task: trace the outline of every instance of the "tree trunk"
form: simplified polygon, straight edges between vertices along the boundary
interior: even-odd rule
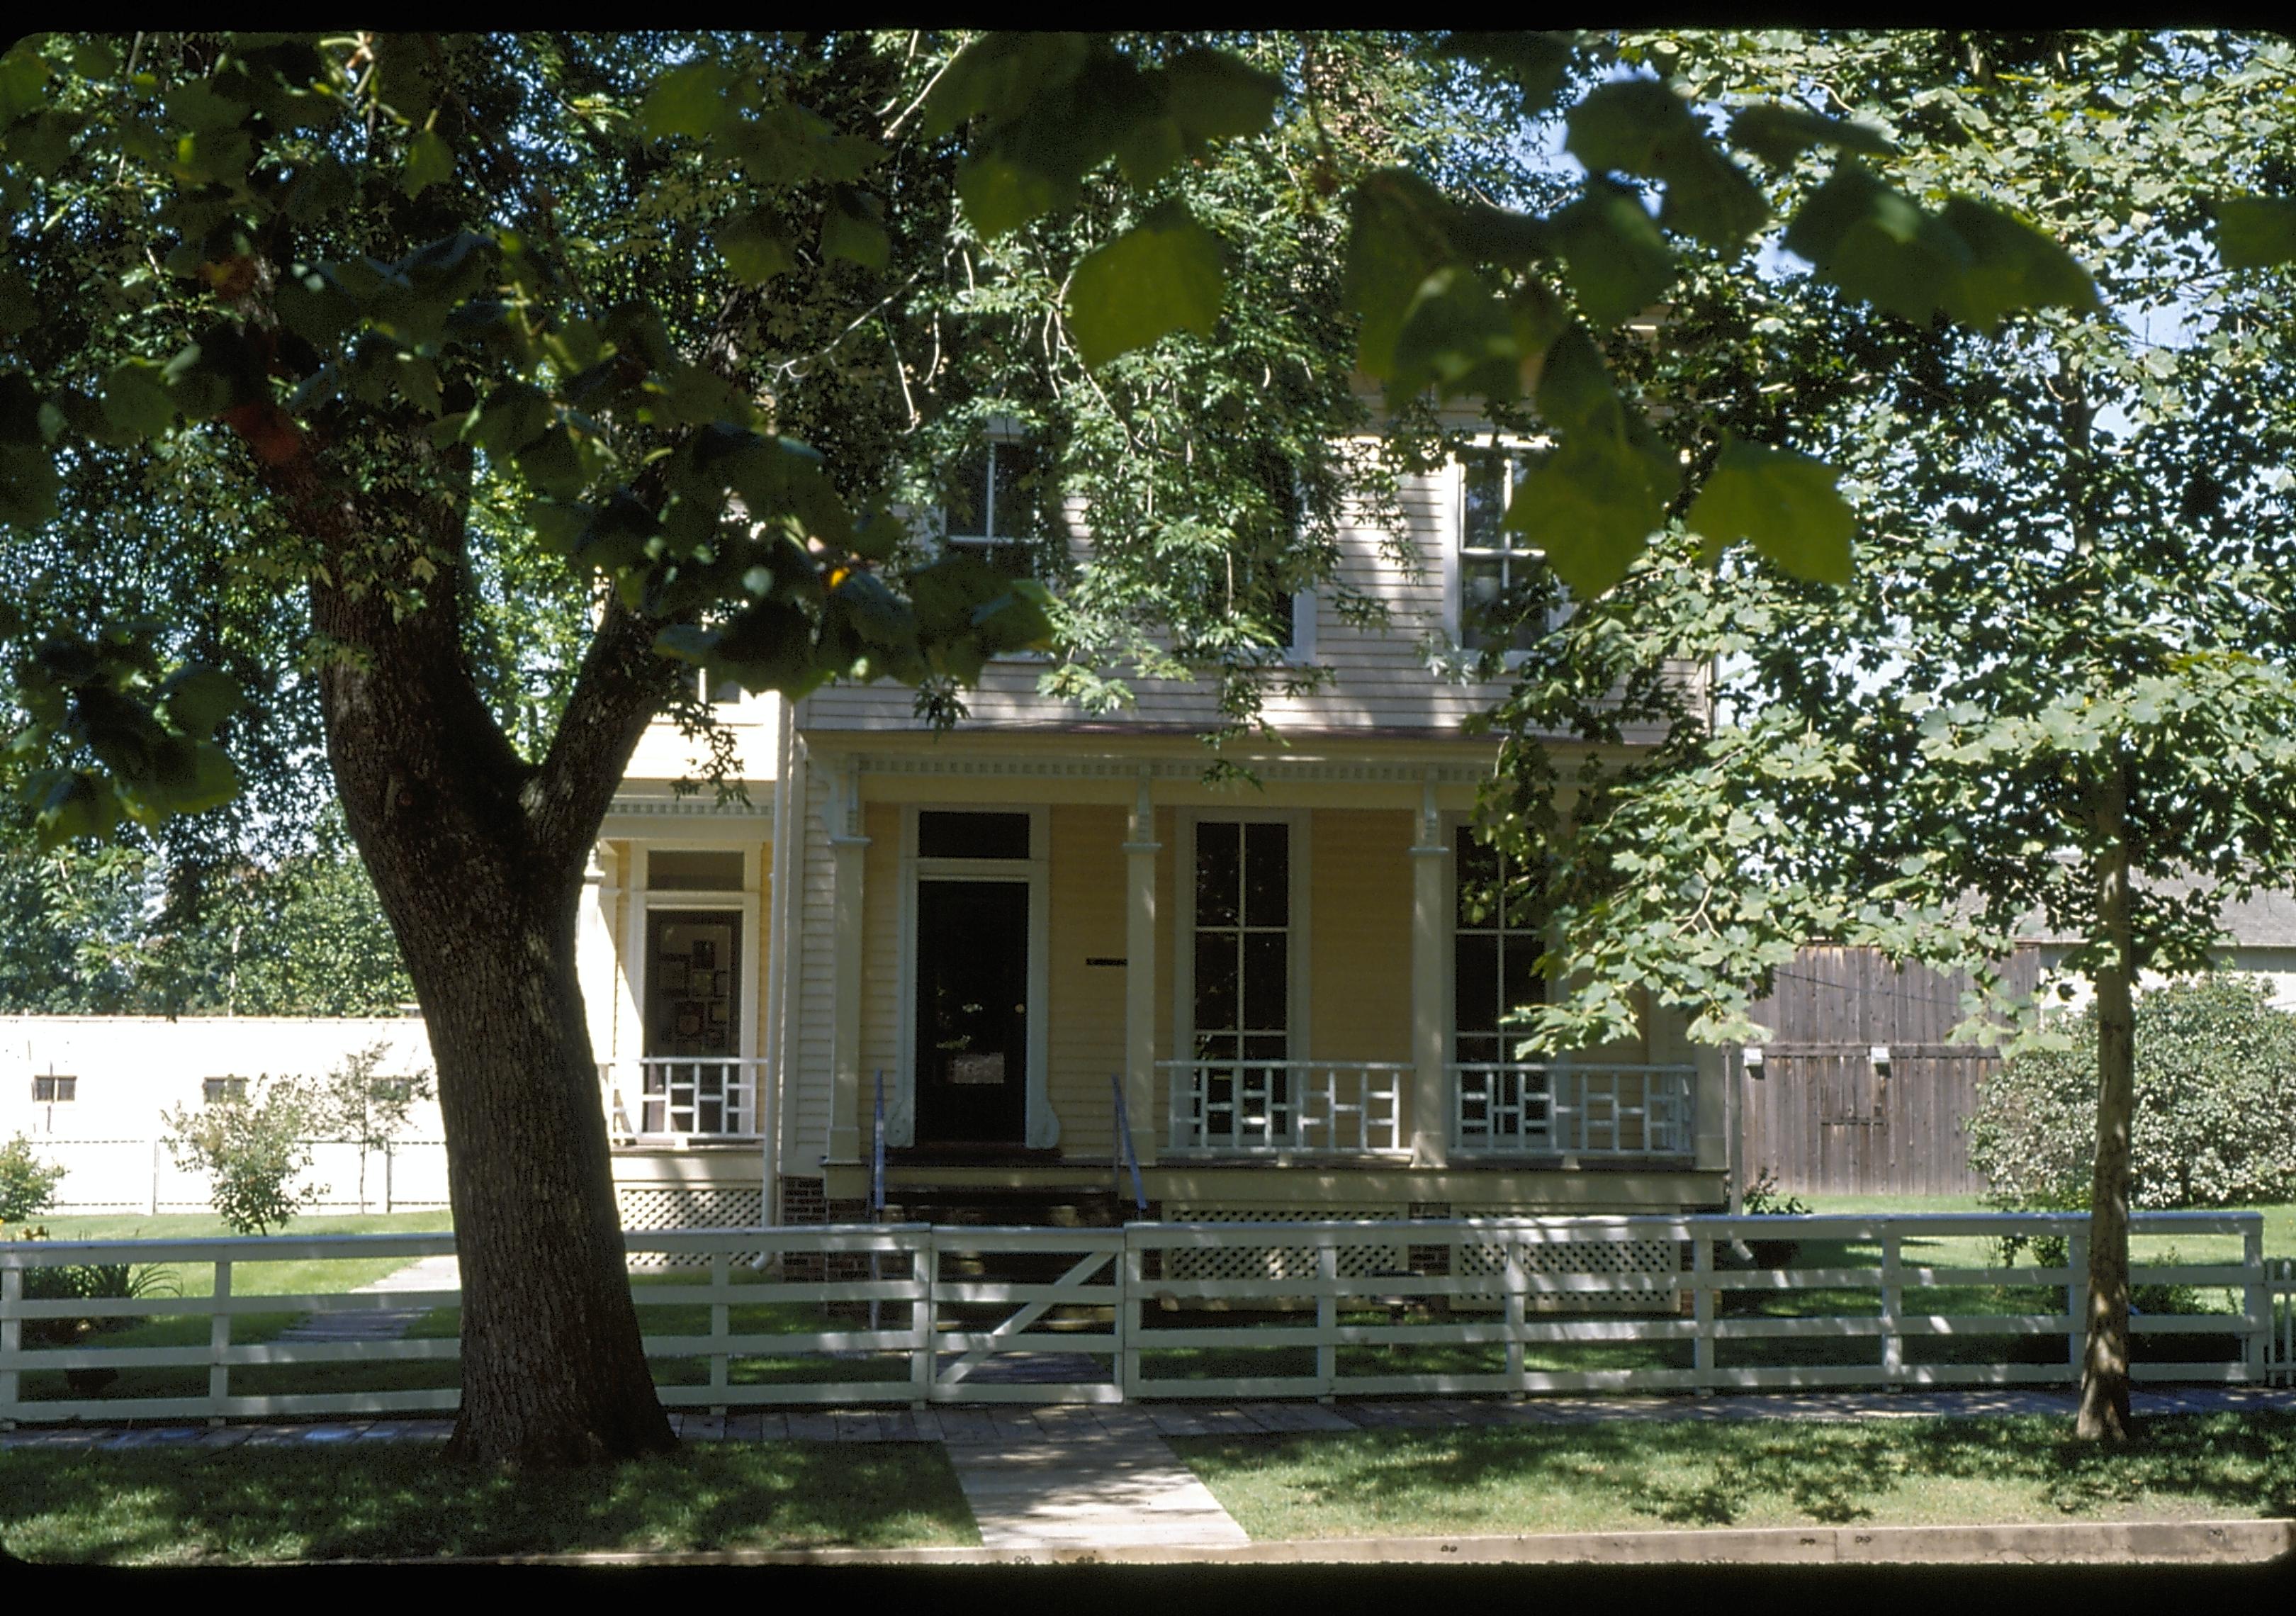
[[[2087,1327],[2076,1431],[2084,1439],[2125,1440],[2134,1434],[2130,1400],[2128,1203],[2134,1113],[2133,945],[2129,902],[2126,764],[2117,755],[2109,760],[2097,810],[2099,904],[2106,949],[2097,974],[2099,1101],[2088,1246]]]
[[[411,611],[383,589],[315,583],[311,600],[319,644],[350,648],[322,662],[319,683],[331,762],[346,817],[403,953],[433,1045],[463,1289],[462,1400],[450,1456],[517,1466],[585,1465],[675,1447],[644,1355],[611,1178],[610,1148],[576,968],[577,913],[584,868],[607,804],[671,669],[650,650],[652,628],[610,608],[593,643],[548,759],[536,766],[517,757],[479,696],[463,657],[455,567],[424,580],[400,574],[422,603]],[[458,518],[438,509],[434,556],[459,552]],[[385,529],[362,513],[365,531]]]

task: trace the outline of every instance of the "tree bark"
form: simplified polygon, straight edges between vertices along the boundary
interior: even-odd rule
[[[353,495],[332,538],[338,556],[373,569],[361,583],[345,584],[341,566],[312,584],[311,607],[323,659],[319,684],[331,763],[346,817],[397,938],[425,1018],[435,1059],[463,1288],[462,1401],[449,1456],[515,1466],[581,1465],[669,1449],[676,1443],[644,1360],[611,1178],[610,1148],[576,970],[577,910],[585,864],[615,784],[672,676],[670,663],[651,653],[652,626],[611,605],[594,640],[550,757],[537,767],[519,759],[480,699],[463,652],[459,590],[463,542],[458,512],[444,500],[382,504]]]
[[[2086,1329],[2076,1431],[2083,1439],[2122,1440],[2135,1434],[2130,1399],[2128,1204],[2134,1114],[2133,942],[2129,900],[2126,763],[2117,753],[2108,760],[2096,811],[2099,911],[2106,947],[2097,975],[2099,1102],[2090,1205]]]

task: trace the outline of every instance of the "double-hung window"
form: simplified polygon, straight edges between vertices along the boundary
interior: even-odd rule
[[[1468,650],[1527,650],[1548,628],[1554,591],[1544,556],[1522,534],[1505,528],[1503,520],[1529,466],[1523,450],[1489,447],[1467,451],[1460,456],[1459,524],[1456,537],[1457,617],[1459,644]]]
[[[992,436],[959,466],[948,489],[943,511],[943,541],[953,549],[971,550],[1006,577],[1023,578],[1034,572],[1037,457],[1031,445],[1008,436]]]

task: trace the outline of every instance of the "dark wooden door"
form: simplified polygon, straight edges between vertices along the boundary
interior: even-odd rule
[[[1029,1024],[1028,884],[1016,882],[921,880],[916,887],[915,1141],[919,1144],[1026,1144]]]

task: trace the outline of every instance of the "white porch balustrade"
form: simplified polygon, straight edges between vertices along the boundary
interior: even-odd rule
[[[1689,1157],[1694,1153],[1694,1068],[1685,1065],[1605,1064],[1556,1061],[1460,1063],[1453,1065],[1455,1106],[1452,1149],[1463,1155],[1559,1155],[1578,1158],[1634,1157]]]
[[[1177,1156],[1211,1156],[1409,1154],[1409,1141],[1401,1125],[1402,1094],[1413,1070],[1406,1063],[1211,1060],[1160,1062],[1168,1089],[1168,1153]]]
[[[758,1087],[764,1062],[755,1059],[649,1057],[598,1063],[610,1134],[619,1139],[684,1144],[699,1140],[740,1140],[758,1138]]]

